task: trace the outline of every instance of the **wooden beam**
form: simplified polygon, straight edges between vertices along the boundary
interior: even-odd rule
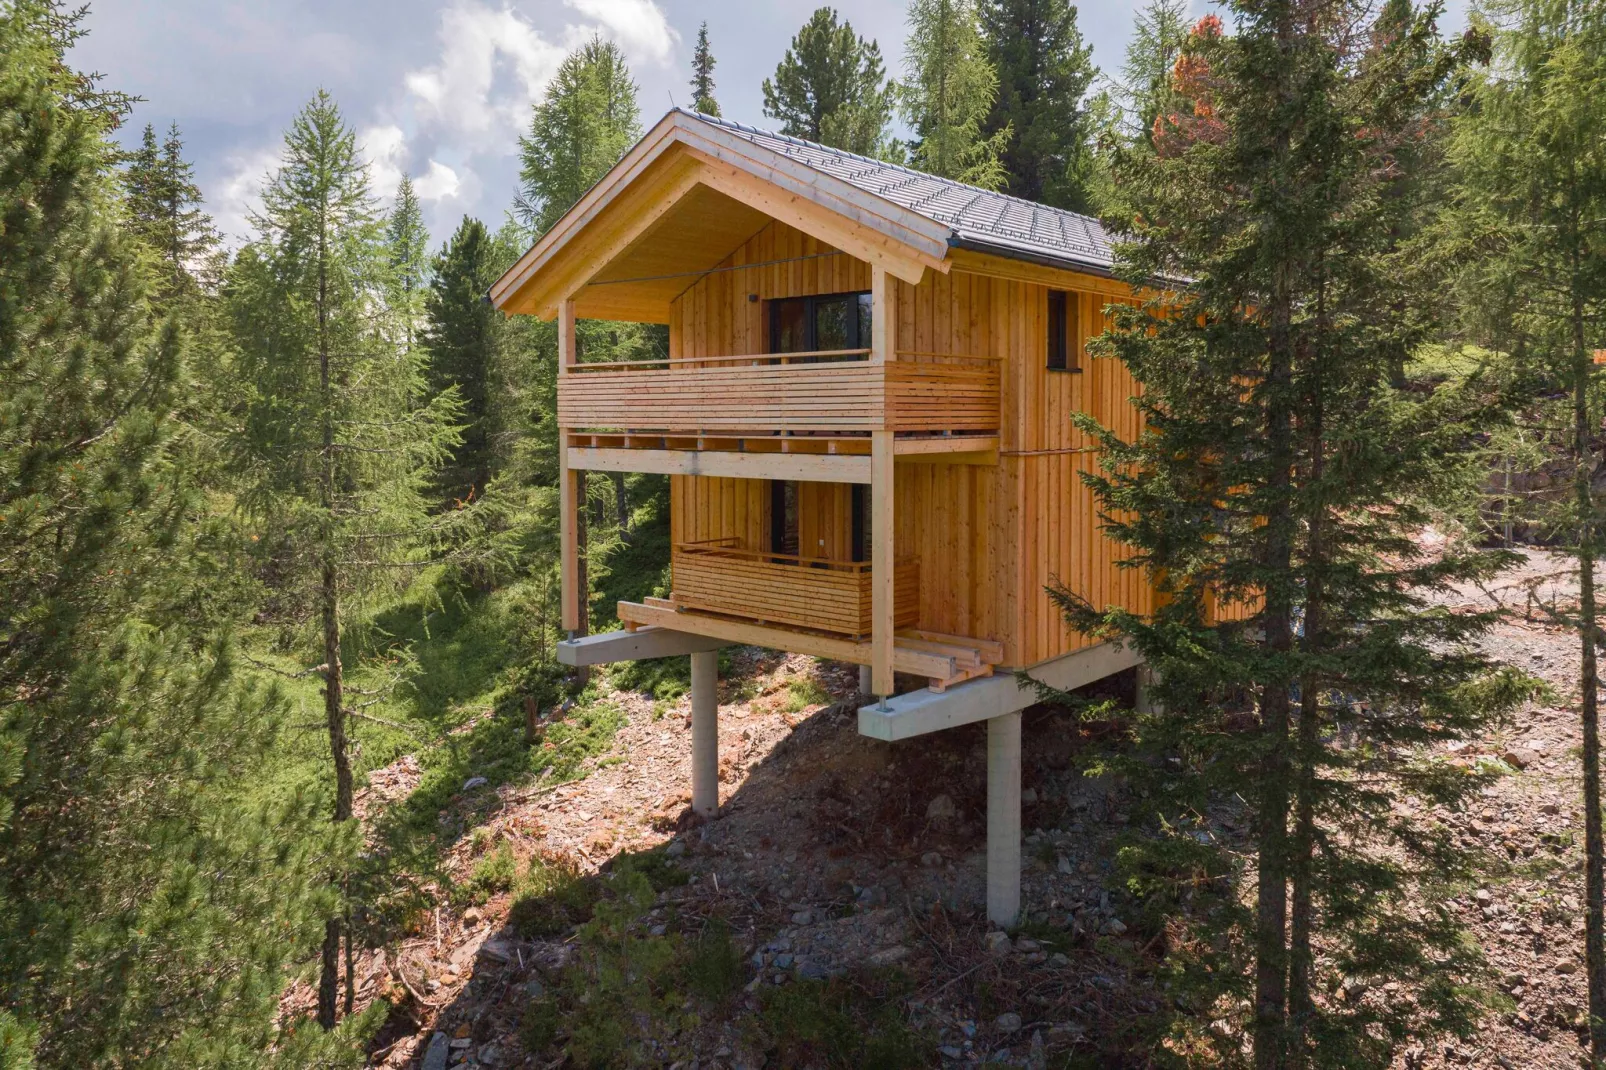
[[[727,644],[722,640],[688,632],[675,631],[660,627],[642,627],[632,632],[620,631],[603,633],[560,642],[556,646],[557,660],[564,665],[585,666],[690,654],[716,650]]]
[[[901,437],[895,441],[895,453],[899,460],[907,460],[922,455],[962,454],[996,452],[999,448],[999,437],[995,435],[965,435],[961,436],[939,436]]]
[[[717,450],[677,450],[570,446],[565,450],[568,467],[579,470],[612,471],[866,484],[870,482],[871,460],[870,456],[820,453],[741,452]]]
[[[895,642],[894,524],[894,489],[895,469],[893,447],[894,432],[873,430],[871,464],[871,604],[872,690],[883,698],[894,694]]]
[[[1119,298],[1148,297],[1147,291],[1136,291],[1126,282],[1093,272],[1080,272],[1070,268],[1059,268],[967,249],[952,249],[949,254],[952,271],[1037,284],[1055,288],[1097,293]]]
[[[1035,687],[1021,684],[1013,674],[1003,674],[963,683],[939,692],[924,689],[891,698],[887,703],[867,705],[859,710],[859,733],[876,739],[894,741],[1014,713],[1040,701]],[[1106,643],[1076,651],[1030,669],[1029,676],[1059,690],[1071,690],[1140,664],[1142,659],[1134,647]]]
[[[676,609],[660,600],[653,599],[651,604],[618,602],[618,617],[623,622],[694,633],[735,643],[815,656],[851,663],[868,664],[871,643],[819,635]],[[925,651],[899,648],[895,652],[895,669],[900,672],[933,678],[950,678],[959,671],[954,659]]]
[[[560,520],[560,583],[562,628],[569,633],[585,631],[585,593],[579,567],[578,510],[583,507],[583,472],[571,469],[567,462],[567,451],[560,450],[559,498]],[[570,375],[576,360],[576,321],[574,300],[568,299],[560,303],[558,318],[559,378]],[[566,441],[566,429],[558,428],[559,442]]]

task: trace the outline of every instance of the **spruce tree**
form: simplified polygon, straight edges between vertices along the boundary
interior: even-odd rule
[[[254,802],[243,788],[271,755],[287,705],[280,694],[240,681],[225,625],[232,609],[173,413],[192,388],[186,369],[196,353],[179,320],[152,312],[152,259],[128,230],[110,134],[127,105],[66,63],[82,17],[49,3],[19,0],[0,9],[0,1007],[0,1063],[27,1066],[34,1044],[40,1065],[121,1067],[361,1065],[361,1050],[350,1030],[313,1044],[275,1028],[286,970],[310,950],[330,898],[319,874],[343,846],[322,831],[305,799]]]
[[[764,115],[780,121],[780,132],[868,156],[894,158],[899,150],[885,132],[893,110],[894,88],[886,74],[877,42],[856,35],[850,22],[839,22],[835,9],[821,6],[793,38],[774,75],[763,83]]]
[[[131,155],[125,171],[126,205],[133,232],[159,257],[163,267],[159,298],[168,302],[193,293],[200,287],[200,278],[219,242],[214,226],[202,207],[203,199],[194,178],[193,165],[185,158],[182,136],[174,123],[159,147],[152,125],[145,125],[140,148]]]
[[[713,77],[713,70],[716,65],[709,43],[706,19],[700,26],[693,61],[693,74],[690,84],[693,94],[692,108],[698,112],[717,117],[721,114],[718,103],[714,96],[715,83]]]
[[[982,128],[998,96],[999,78],[987,56],[973,0],[912,0],[908,10],[909,31],[905,61],[908,74],[899,87],[900,110],[916,135],[910,146],[912,166],[929,173],[989,189],[1002,189],[1008,178],[1001,158],[1015,131],[1007,124],[986,134]]]
[[[1338,11],[1318,0],[1235,0],[1232,34],[1212,15],[1194,28],[1174,69],[1171,107],[1157,118],[1154,149],[1128,148],[1114,162],[1124,202],[1111,209],[1121,275],[1137,287],[1173,279],[1148,307],[1115,309],[1116,329],[1101,344],[1142,382],[1143,433],[1130,443],[1083,420],[1105,454],[1093,480],[1108,530],[1159,588],[1158,607],[1150,617],[1092,606],[1065,587],[1055,592],[1076,626],[1133,643],[1160,677],[1161,712],[1136,717],[1134,775],[1149,785],[1162,828],[1122,855],[1129,876],[1157,912],[1190,913],[1216,940],[1186,941],[1171,958],[1177,984],[1199,984],[1190,1005],[1252,994],[1250,1029],[1256,1067],[1384,1065],[1405,1040],[1473,1029],[1479,1009],[1458,987],[1477,969],[1476,955],[1434,887],[1471,871],[1446,828],[1403,807],[1455,806],[1487,779],[1433,760],[1432,743],[1475,733],[1527,695],[1525,681],[1490,665],[1476,647],[1492,614],[1452,614],[1433,601],[1453,584],[1491,575],[1506,559],[1461,540],[1430,554],[1417,539],[1444,491],[1478,477],[1475,435],[1501,416],[1479,383],[1390,389],[1396,353],[1423,342],[1422,318],[1401,312],[1401,254],[1391,247],[1384,199],[1399,180],[1398,154],[1459,57],[1437,45],[1430,8],[1401,35],[1350,30],[1365,8]],[[1193,821],[1237,796],[1247,803],[1254,845],[1253,868],[1236,871]],[[1387,976],[1402,986],[1387,1002],[1320,1000],[1342,977]],[[1237,1041],[1191,1036],[1234,1059]],[[1230,885],[1235,875],[1255,885],[1248,907]]]
[[[1515,1],[1495,7],[1498,63],[1467,87],[1468,105],[1458,120],[1451,157],[1456,169],[1455,230],[1463,248],[1476,251],[1464,260],[1462,291],[1475,338],[1509,353],[1518,381],[1531,384],[1532,430],[1540,434],[1553,427],[1547,444],[1571,467],[1572,493],[1534,516],[1554,533],[1559,548],[1576,556],[1578,610],[1560,613],[1559,621],[1576,630],[1580,653],[1583,812],[1585,837],[1585,946],[1592,1064],[1606,1067],[1606,874],[1602,833],[1598,655],[1601,637],[1595,576],[1606,515],[1595,481],[1606,445],[1602,435],[1602,380],[1592,352],[1606,341],[1606,66],[1606,13],[1598,3]]]
[[[1133,141],[1148,144],[1152,138],[1154,123],[1168,100],[1172,85],[1173,69],[1188,33],[1187,0],[1151,0],[1136,16],[1132,36],[1127,45],[1119,95],[1119,101],[1128,133]]]
[[[982,131],[990,137],[1007,128],[1010,132],[1001,156],[1006,192],[1032,201],[1079,211],[1089,210],[1088,173],[1091,168],[1091,117],[1083,100],[1098,72],[1077,25],[1077,9],[1067,0],[981,0],[979,14],[988,56],[999,77],[999,92]]]
[[[377,594],[395,587],[401,570],[433,534],[425,492],[428,479],[457,443],[455,395],[426,392],[422,349],[397,346],[387,328],[385,298],[393,277],[391,259],[353,134],[330,97],[321,90],[296,118],[285,138],[284,163],[262,192],[262,210],[252,220],[258,236],[241,251],[231,272],[228,296],[246,399],[243,423],[233,442],[244,513],[270,541],[285,600],[305,608],[307,673],[320,677],[333,783],[330,813],[335,827],[349,831],[354,824],[351,722],[359,717],[345,664],[351,632],[361,627],[361,609]],[[336,1023],[344,918],[335,910],[325,921],[318,1006],[318,1019],[327,1029]],[[345,874],[334,871],[330,882],[339,889]]]
[[[420,328],[429,281],[428,236],[420,205],[409,176],[404,174],[399,182],[394,204],[387,220],[385,240],[391,277],[389,301],[399,339],[408,352],[412,349]]]
[[[535,106],[529,133],[520,139],[520,192],[515,209],[518,219],[538,235],[544,232],[642,136],[635,84],[618,46],[595,37],[564,59],[540,103]]]
[[[423,342],[427,354],[430,391],[437,393],[455,389],[464,406],[462,440],[453,453],[452,463],[440,473],[439,482],[445,502],[468,501],[483,493],[507,447],[492,401],[504,388],[501,378],[503,351],[508,341],[507,319],[483,298],[511,261],[505,249],[479,220],[467,216],[436,258],[426,297]]]

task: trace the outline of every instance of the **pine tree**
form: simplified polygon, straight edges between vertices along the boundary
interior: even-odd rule
[[[911,0],[908,12],[910,30],[906,45],[907,76],[899,89],[900,109],[916,135],[910,147],[913,166],[929,173],[989,189],[1001,189],[1008,180],[1001,157],[1015,132],[1008,124],[984,135],[983,126],[998,96],[998,75],[987,57],[973,0]]]
[[[999,93],[982,131],[989,138],[1006,129],[1010,132],[1000,159],[1004,171],[1006,192],[1032,201],[1084,212],[1090,207],[1087,187],[1093,129],[1085,98],[1097,72],[1077,24],[1077,9],[1067,0],[981,0],[979,14],[988,56],[999,77]]]
[[[305,799],[256,804],[240,792],[271,753],[287,705],[279,694],[235,678],[227,599],[173,413],[188,393],[192,343],[176,318],[154,315],[147,295],[164,280],[151,277],[152,257],[128,231],[110,135],[127,102],[66,65],[82,17],[52,4],[19,0],[0,12],[0,413],[0,906],[0,1063],[27,1066],[33,1044],[43,1066],[266,1066],[280,1044],[285,1065],[361,1065],[361,1047],[350,1029],[312,1047],[275,1029],[286,970],[311,948],[329,898],[319,873],[343,846],[322,831]]]
[[[521,189],[515,210],[520,220],[537,234],[543,233],[642,136],[635,85],[618,45],[595,38],[565,58],[534,112],[529,133],[520,139]]]
[[[161,260],[164,275],[158,297],[165,301],[196,293],[209,257],[217,248],[220,242],[210,219],[201,206],[204,200],[194,179],[193,165],[185,159],[181,134],[176,124],[171,125],[164,141],[158,146],[153,126],[146,124],[140,148],[132,154],[125,172],[126,203],[132,230]]]
[[[693,61],[693,76],[690,83],[693,94],[692,106],[695,111],[717,117],[721,114],[718,103],[714,96],[715,83],[713,77],[713,70],[716,65],[709,43],[706,19],[700,26]]]
[[[1399,179],[1397,150],[1420,134],[1419,117],[1459,59],[1435,40],[1430,9],[1402,36],[1350,31],[1365,11],[1304,0],[1235,0],[1231,36],[1214,15],[1198,23],[1173,69],[1172,107],[1157,117],[1153,150],[1135,145],[1115,160],[1123,202],[1108,220],[1122,236],[1119,273],[1135,286],[1182,279],[1147,308],[1120,308],[1102,346],[1143,382],[1144,432],[1131,443],[1081,420],[1105,453],[1094,486],[1109,531],[1160,589],[1152,617],[1093,606],[1065,587],[1055,592],[1077,627],[1133,642],[1159,676],[1163,711],[1134,721],[1140,759],[1129,767],[1150,786],[1163,831],[1122,854],[1128,876],[1156,909],[1198,913],[1205,932],[1174,957],[1179,982],[1203,986],[1197,1000],[1253,994],[1251,1029],[1256,1067],[1382,1065],[1405,1039],[1473,1028],[1478,1010],[1455,989],[1477,966],[1453,914],[1438,901],[1409,902],[1439,881],[1470,872],[1442,826],[1396,807],[1407,796],[1419,807],[1455,806],[1486,779],[1419,758],[1434,741],[1467,736],[1526,697],[1526,681],[1489,665],[1475,645],[1493,615],[1449,613],[1433,604],[1453,584],[1492,574],[1506,559],[1461,541],[1430,555],[1416,538],[1445,491],[1479,477],[1474,434],[1502,417],[1480,383],[1390,389],[1396,353],[1424,342],[1421,317],[1401,313],[1401,254],[1391,246],[1384,200]],[[1236,796],[1246,801],[1253,831],[1255,900],[1245,909],[1230,883],[1234,870],[1192,823]],[[1381,976],[1403,983],[1386,1005],[1316,999],[1343,976]],[[1231,1060],[1237,1044],[1193,1036]],[[1233,949],[1247,946],[1249,976]]]
[[[892,157],[899,151],[886,132],[894,101],[893,86],[886,74],[877,42],[856,35],[850,22],[840,22],[833,8],[819,7],[793,38],[772,79],[763,82],[764,115],[780,121],[780,132],[867,156]]]
[[[1188,33],[1187,0],[1151,0],[1136,16],[1132,37],[1128,43],[1122,73],[1120,101],[1130,137],[1147,145],[1152,136],[1154,122],[1167,102],[1171,90],[1173,69]]]
[[[508,342],[508,325],[505,316],[483,299],[493,283],[511,263],[508,251],[479,220],[466,217],[436,259],[425,303],[424,346],[427,352],[430,390],[437,394],[454,388],[464,404],[462,441],[455,451],[452,462],[439,476],[445,500],[468,501],[483,493],[487,484],[505,460],[508,438],[492,400],[503,392],[502,372],[503,352]]]
[[[392,277],[390,256],[353,133],[328,95],[321,91],[296,118],[285,138],[284,164],[262,192],[262,210],[252,221],[258,236],[240,252],[231,274],[228,293],[243,384],[248,393],[242,426],[233,445],[240,473],[243,512],[269,538],[290,602],[307,607],[310,670],[323,681],[324,719],[333,771],[332,823],[343,831],[354,826],[350,726],[355,717],[345,648],[366,600],[396,584],[399,571],[431,533],[425,494],[428,478],[457,445],[455,394],[427,395],[422,350],[396,346],[386,326],[384,298]],[[317,1017],[327,1029],[336,1023],[344,917],[336,911],[325,922]],[[331,880],[338,889],[345,879],[338,871]],[[347,1012],[354,996],[347,982]]]
[[[1606,849],[1603,845],[1599,711],[1599,606],[1595,580],[1606,516],[1595,482],[1606,443],[1602,436],[1602,378],[1591,351],[1602,345],[1606,308],[1606,34],[1606,10],[1579,0],[1555,4],[1516,0],[1498,7],[1498,62],[1468,88],[1469,105],[1458,120],[1452,155],[1460,183],[1454,198],[1458,238],[1476,253],[1466,261],[1462,291],[1477,338],[1509,353],[1519,379],[1533,384],[1534,431],[1557,427],[1551,445],[1572,467],[1571,499],[1554,503],[1539,517],[1575,557],[1580,604],[1558,620],[1576,630],[1580,651],[1583,807],[1585,834],[1585,944],[1592,1065],[1606,1068]]]
[[[428,235],[418,200],[409,176],[402,175],[386,226],[386,244],[391,275],[389,302],[402,345],[410,352],[419,332],[429,280]]]

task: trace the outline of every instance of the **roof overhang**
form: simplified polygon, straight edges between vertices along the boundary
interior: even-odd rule
[[[552,318],[563,300],[575,299],[579,316],[666,322],[670,302],[701,273],[715,268],[760,227],[775,219],[915,285],[929,267],[947,273],[952,228],[687,113],[670,112],[491,287],[489,298],[502,311]]]

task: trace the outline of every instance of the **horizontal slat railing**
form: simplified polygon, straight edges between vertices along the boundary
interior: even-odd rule
[[[558,379],[558,421],[568,429],[728,432],[745,431],[844,432],[886,429],[902,431],[989,431],[999,426],[999,362],[975,357],[916,357],[879,364],[867,361],[867,350],[838,350],[813,353],[686,358],[574,365]]]
[[[734,616],[762,623],[778,624],[861,638],[869,634],[871,626],[871,572],[869,564],[740,550],[729,539],[677,544],[672,553],[673,601],[681,607]],[[898,626],[912,626],[918,617],[918,566],[908,560],[895,565],[895,599]]]

